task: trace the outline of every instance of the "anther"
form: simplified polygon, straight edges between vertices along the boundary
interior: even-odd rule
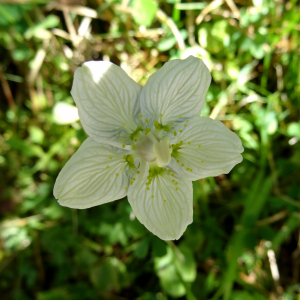
[[[132,145],[132,150],[135,150],[136,148],[136,146],[134,145]]]
[[[122,148],[125,148],[125,144],[124,145],[123,143]]]
[[[109,166],[106,166],[106,168],[109,168]]]
[[[143,114],[140,114],[139,117],[142,118],[143,116]]]
[[[121,125],[126,126],[126,124],[124,123]]]
[[[177,136],[177,132],[175,130],[174,135],[175,136]]]
[[[110,156],[109,159],[112,159],[112,156]]]
[[[117,178],[119,175],[119,173],[116,173]]]
[[[129,187],[125,187],[125,190],[129,189],[127,188]]]
[[[191,145],[191,142],[188,142],[189,145]]]

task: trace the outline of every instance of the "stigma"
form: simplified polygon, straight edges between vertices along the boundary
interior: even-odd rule
[[[169,138],[166,136],[159,138],[150,132],[139,141],[136,146],[136,151],[140,157],[142,159],[146,161],[155,163],[159,167],[167,166],[170,163],[171,157],[172,148],[169,141]]]

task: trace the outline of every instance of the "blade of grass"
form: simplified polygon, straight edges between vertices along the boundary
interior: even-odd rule
[[[251,231],[257,220],[271,189],[273,181],[271,176],[264,180],[264,171],[260,171],[250,190],[250,192],[247,198],[245,203],[245,207],[242,215],[240,223],[239,230],[234,233],[232,238],[229,242],[229,251],[231,251],[230,256],[229,264],[224,276],[223,283],[223,300],[229,300],[231,293],[234,281],[237,274],[236,270],[237,268],[238,259],[242,252],[245,244],[245,240],[247,236]]]

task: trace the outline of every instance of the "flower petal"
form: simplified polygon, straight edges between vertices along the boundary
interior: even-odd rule
[[[167,174],[154,176],[150,185],[146,185],[147,180],[145,177],[141,185],[135,183],[129,187],[128,194],[128,199],[133,211],[137,218],[147,229],[160,238],[164,240],[170,240],[179,239],[182,235],[186,228],[193,221],[192,183],[188,181],[171,176]],[[172,180],[177,181],[176,185]],[[150,190],[146,190],[148,186]]]
[[[226,127],[222,122],[205,117],[194,117],[186,122],[180,123],[176,129],[177,135],[177,146],[173,146],[172,158],[170,164],[171,168],[186,179],[195,180],[202,178],[213,176],[217,176],[221,174],[227,174],[237,164],[241,162],[243,158],[240,154],[244,151],[240,138]],[[171,139],[170,143],[175,143]],[[176,152],[175,148],[179,148]]]
[[[206,94],[211,81],[211,76],[207,68],[204,64],[201,59],[191,56],[184,60],[173,60],[168,62],[160,69],[149,78],[140,95],[140,104],[142,114],[149,116],[155,115],[164,125],[180,118],[189,118],[193,116],[200,115],[201,110],[204,105]]]
[[[117,135],[120,131],[129,132],[129,129],[135,130],[136,126],[134,121],[139,112],[139,107],[137,103],[139,94],[142,87],[131,79],[121,68],[109,62],[103,61],[90,61],[83,64],[83,66],[76,69],[71,93],[79,110],[79,116],[83,127],[89,136],[97,141],[109,143],[118,146],[121,144]]]
[[[127,151],[116,148],[112,146],[100,144],[88,137],[77,151],[66,164],[57,177],[54,188],[54,195],[58,200],[59,204],[69,207],[82,209],[91,207],[113,201],[125,197],[127,193],[125,189],[128,183],[126,172],[127,163],[124,161],[123,156]]]

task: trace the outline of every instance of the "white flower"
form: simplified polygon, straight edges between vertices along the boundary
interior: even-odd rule
[[[143,88],[128,77],[122,69],[109,62],[89,61],[76,70],[71,93],[77,105],[82,126],[89,136],[60,172],[54,187],[54,195],[62,206],[82,209],[110,202],[127,196],[133,211],[138,220],[155,235],[165,240],[179,239],[193,219],[192,180],[228,173],[237,163],[241,162],[243,149],[240,139],[222,123],[200,115],[211,79],[209,71],[200,59],[191,56],[184,60],[173,60],[168,62],[151,77]]]

